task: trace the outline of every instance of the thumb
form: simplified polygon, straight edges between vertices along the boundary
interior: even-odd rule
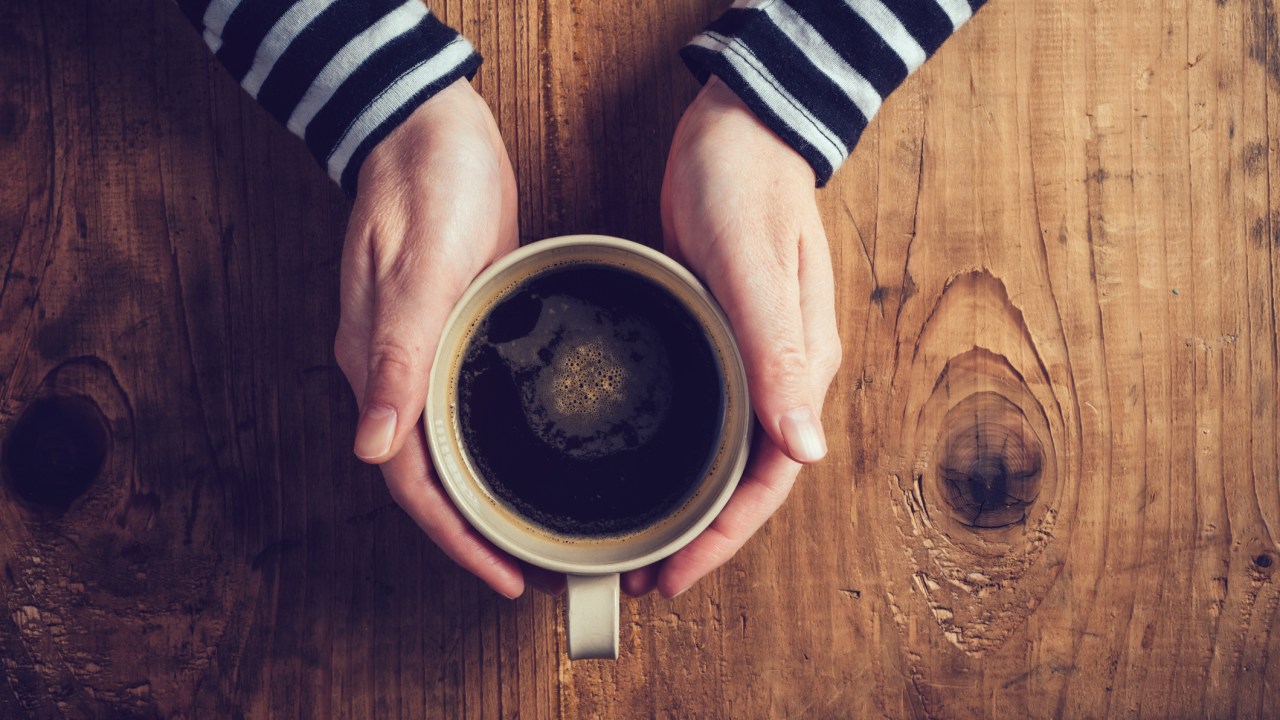
[[[366,462],[379,464],[395,456],[417,424],[424,409],[432,361],[447,317],[463,288],[448,281],[449,273],[421,271],[422,263],[403,256],[386,270],[376,282],[373,323],[368,350],[367,373],[354,449],[356,455]]]
[[[753,406],[759,422],[776,446],[797,462],[810,463],[823,459],[827,452],[825,434],[814,401],[810,372],[811,360],[807,357],[799,282],[799,243],[788,243],[784,250],[767,241],[731,249],[707,276],[708,283],[730,319],[744,362]]]

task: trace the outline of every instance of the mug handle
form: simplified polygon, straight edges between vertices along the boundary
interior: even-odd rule
[[[620,576],[616,573],[601,575],[567,575],[567,616],[566,631],[568,643],[568,656],[570,660],[591,659],[618,659],[618,646]]]

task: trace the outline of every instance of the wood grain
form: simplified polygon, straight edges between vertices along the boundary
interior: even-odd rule
[[[892,98],[820,201],[833,247],[846,360],[826,409],[833,455],[803,476],[790,501],[733,562],[676,600],[627,600],[619,662],[565,661],[561,602],[536,594],[508,603],[450,564],[393,504],[377,476],[350,456],[355,407],[329,352],[337,317],[337,262],[348,205],[304,151],[226,77],[173,6],[158,0],[18,0],[0,5],[0,462],[0,717],[332,718],[799,717],[1275,717],[1280,714],[1280,182],[1280,37],[1275,0],[995,0]],[[723,2],[439,1],[432,7],[471,38],[488,58],[475,84],[492,103],[517,168],[525,239],[592,230],[658,244],[657,197],[670,133],[696,87],[674,54]]]

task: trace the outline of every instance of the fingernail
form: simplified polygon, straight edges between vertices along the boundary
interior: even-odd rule
[[[819,461],[827,454],[827,447],[823,431],[818,418],[810,407],[805,406],[791,410],[783,415],[780,421],[780,429],[789,454],[798,461],[806,463]]]
[[[512,593],[494,588],[495,591],[502,596],[509,600],[514,600],[520,597],[523,593],[523,591]]]
[[[687,592],[693,585],[691,584],[673,593],[669,598],[673,600],[678,597]]]
[[[370,459],[380,457],[389,451],[392,443],[396,426],[397,413],[394,408],[386,405],[374,405],[365,409],[360,421],[355,441],[354,452],[360,459]]]

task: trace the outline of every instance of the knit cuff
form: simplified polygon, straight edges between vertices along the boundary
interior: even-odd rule
[[[822,187],[851,151],[883,100],[921,64],[986,0],[741,0],[680,51],[683,60],[702,83],[714,74],[727,84],[766,124],[810,163]]]
[[[305,141],[311,153],[348,194],[354,195],[360,165],[374,147],[426,100],[461,77],[472,78],[482,61],[469,42],[435,18],[420,0],[176,0],[186,16],[197,26],[210,48],[239,84],[283,125]]]

